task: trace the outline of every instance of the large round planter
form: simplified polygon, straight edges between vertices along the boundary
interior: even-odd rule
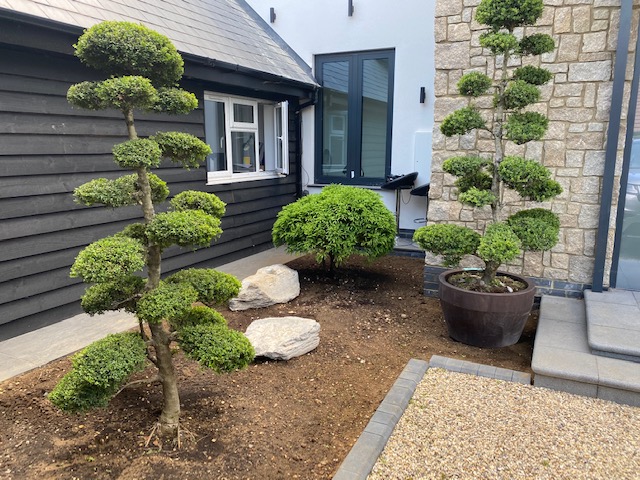
[[[515,275],[499,272],[499,275],[504,275],[518,280],[528,285],[525,289],[512,293],[488,293],[469,291],[452,285],[446,280],[452,275],[464,271],[460,269],[446,271],[439,275],[439,294],[445,320],[450,337],[463,343],[479,347],[492,348],[508,346],[517,343],[522,333],[532,307],[535,294],[535,285],[529,280]]]

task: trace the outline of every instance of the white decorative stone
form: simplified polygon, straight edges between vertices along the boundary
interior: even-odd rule
[[[244,279],[238,296],[230,300],[229,307],[232,311],[245,310],[253,308],[261,308],[280,303],[286,303],[297,297],[300,293],[300,285],[297,271],[294,270],[284,265],[278,264],[265,267],[258,270],[255,274]]]
[[[277,360],[286,360],[303,355],[315,349],[319,344],[320,323],[312,319],[290,316],[288,317],[271,317],[255,320],[248,327],[245,334],[256,351],[256,357],[265,357]]]

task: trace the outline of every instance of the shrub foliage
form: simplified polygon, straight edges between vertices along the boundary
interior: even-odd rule
[[[153,111],[172,114],[185,114],[198,107],[196,96],[177,87],[183,72],[182,58],[167,38],[143,26],[124,22],[103,22],[85,31],[76,44],[76,54],[83,63],[104,73],[105,80],[79,83],[70,87],[67,97],[72,106],[93,110],[115,108],[122,111],[126,124],[129,139],[113,147],[113,157],[116,165],[133,172],[116,179],[97,178],[74,190],[76,201],[88,206],[104,205],[112,208],[140,204],[144,220],[127,226],[119,233],[92,243],[79,253],[71,269],[71,275],[80,277],[90,285],[82,299],[82,306],[89,315],[122,308],[136,314],[140,322],[140,332],[112,336],[91,345],[74,357],[73,368],[50,394],[51,401],[63,410],[76,411],[98,406],[105,406],[132,373],[145,367],[147,356],[163,375],[159,376],[164,396],[159,435],[174,436],[178,434],[180,403],[172,360],[171,342],[185,340],[185,350],[202,364],[221,372],[243,367],[253,359],[253,351],[248,341],[241,333],[229,330],[222,315],[208,307],[192,305],[198,301],[213,304],[225,303],[239,292],[240,284],[237,279],[217,271],[191,269],[175,273],[161,282],[161,255],[166,248],[174,245],[195,248],[207,246],[221,235],[220,218],[225,214],[225,204],[212,193],[183,191],[172,199],[169,211],[156,213],[156,204],[163,202],[170,196],[166,183],[150,171],[166,159],[185,168],[198,167],[211,151],[210,147],[194,136],[179,132],[160,132],[148,138],[139,138],[135,128],[134,111]]]
[[[392,213],[386,208],[379,195],[369,190],[344,185],[331,185],[324,188],[321,193],[304,197],[295,202],[284,207],[279,214],[272,230],[274,246],[286,245],[289,252],[300,253],[314,253],[319,264],[328,260],[330,269],[341,264],[352,254],[362,255],[371,259],[380,257],[390,252],[394,246],[396,232],[395,219]]]
[[[496,151],[491,160],[474,156],[459,156],[447,159],[443,164],[444,171],[457,177],[455,184],[459,191],[458,201],[476,208],[490,207],[492,217],[482,237],[470,228],[453,225],[430,225],[417,230],[413,239],[424,249],[443,256],[445,265],[454,266],[467,254],[476,255],[486,263],[481,282],[492,284],[499,265],[512,260],[524,250],[549,250],[558,242],[559,218],[550,211],[539,208],[521,211],[506,219],[502,214],[502,193],[504,188],[514,189],[524,200],[543,201],[551,200],[562,192],[560,184],[551,178],[551,172],[536,160],[504,156],[505,141],[511,141],[519,145],[543,138],[548,126],[548,119],[539,112],[525,110],[540,99],[540,86],[552,79],[550,70],[530,65],[513,68],[512,58],[551,52],[555,48],[553,39],[549,35],[536,33],[522,37],[523,27],[534,25],[543,13],[543,0],[481,0],[476,11],[476,21],[489,27],[480,37],[480,45],[500,59],[494,64],[502,66],[496,82],[480,72],[465,73],[458,83],[459,93],[469,98],[469,105],[453,112],[443,119],[439,130],[447,137],[465,134],[477,128],[489,131],[495,141]],[[488,93],[493,94],[493,114],[485,119],[475,105],[475,99]]]

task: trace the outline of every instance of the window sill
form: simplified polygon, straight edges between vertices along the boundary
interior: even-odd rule
[[[249,173],[239,174],[232,176],[208,176],[206,185],[215,185],[237,183],[252,181],[264,180],[278,178],[283,178],[288,175],[275,172],[260,172],[256,173]]]
[[[345,185],[352,186],[354,187],[367,189],[372,190],[382,190],[380,186],[364,185],[342,184]],[[307,187],[317,188],[321,188],[334,184],[339,183],[337,182],[335,183],[318,183],[308,184]]]

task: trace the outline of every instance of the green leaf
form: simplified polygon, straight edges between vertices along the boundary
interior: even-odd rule
[[[549,70],[542,68],[528,65],[522,67],[516,68],[513,74],[513,80],[520,80],[532,85],[540,86],[548,82],[553,76]]]
[[[150,106],[150,110],[161,113],[175,114],[187,114],[196,109],[198,105],[198,100],[194,94],[178,88],[159,88],[157,94],[154,104]]]
[[[211,305],[216,304],[225,304],[232,298],[237,296],[241,287],[241,283],[237,278],[232,275],[212,269],[196,268],[180,270],[166,279],[166,283],[176,283],[187,284],[193,287],[198,293],[197,301]]]
[[[113,236],[104,238],[92,243],[79,252],[71,269],[71,277],[82,277],[85,282],[99,283],[116,281],[141,269],[145,266],[144,248],[137,240],[120,236]]]
[[[483,95],[492,85],[492,80],[485,74],[478,72],[471,72],[462,76],[457,84],[458,90],[461,95],[476,97]]]
[[[85,30],[75,46],[75,55],[85,64],[92,68],[103,71],[109,76],[120,76],[137,75],[147,77],[157,86],[171,86],[176,84],[182,76],[184,69],[184,61],[168,38],[142,25],[123,21],[105,21]]]
[[[172,283],[160,282],[158,287],[145,293],[139,301],[137,307],[137,314],[140,319],[149,323],[159,323],[163,320],[170,320],[184,317],[191,308],[192,304],[197,301],[198,293],[194,288],[187,284]]]
[[[255,356],[255,350],[247,338],[242,334],[223,325],[209,324],[202,324],[193,326],[188,326],[180,330],[180,344],[187,356],[197,361],[204,367],[211,369],[217,373],[230,372],[244,368],[252,362]]]
[[[515,51],[519,48],[519,43],[517,38],[511,33],[499,32],[486,32],[482,34],[481,33],[479,41],[481,46],[490,50],[495,55],[505,55]]]
[[[509,83],[503,94],[505,108],[509,110],[519,110],[538,101],[540,97],[540,92],[537,86],[525,82],[521,80],[516,80]]]
[[[434,254],[442,256],[445,265],[450,267],[456,266],[465,255],[475,254],[480,241],[480,235],[470,228],[452,224],[437,224],[421,227],[415,231],[413,239],[421,248]]]
[[[202,324],[205,325],[219,325],[226,326],[227,322],[223,316],[218,312],[211,308],[206,306],[194,306],[183,316],[171,319],[171,324],[176,330],[180,330],[184,328]]]
[[[482,236],[478,247],[477,254],[484,262],[493,262],[500,264],[513,260],[521,253],[521,244],[519,239],[509,226],[504,223],[495,223],[488,226],[485,232],[484,236]]]
[[[87,289],[82,297],[81,305],[84,311],[90,315],[101,314],[107,311],[116,310],[124,308],[126,311],[134,313],[137,301],[135,297],[143,291],[146,282],[143,278],[131,275],[116,280],[111,282],[101,283],[92,286]]]
[[[495,195],[490,190],[486,189],[480,189],[474,186],[473,186],[465,190],[460,193],[458,198],[461,203],[469,205],[476,207],[483,207],[492,204],[498,200]]]
[[[523,55],[539,55],[553,51],[555,47],[555,43],[552,37],[547,34],[534,34],[529,36],[525,36],[520,42],[519,49],[519,53]]]
[[[500,175],[506,186],[515,190],[523,197],[529,199],[537,201],[546,201],[562,193],[562,188],[559,183],[550,179],[551,172],[545,167],[534,160],[527,160],[523,158],[510,156],[505,158],[501,163],[499,170]]]
[[[197,247],[203,247],[207,246],[221,235],[222,231],[220,227],[220,219],[207,214],[205,212],[197,210],[189,210],[185,211],[175,211],[156,214],[152,221],[148,224],[147,231],[148,238],[153,242],[163,248],[173,245]]]
[[[510,140],[519,145],[535,140],[540,140],[544,135],[548,127],[548,119],[542,114],[535,112],[526,112],[522,113],[514,113],[510,115],[505,126],[505,138]]]
[[[214,194],[197,191],[184,191],[175,196],[171,201],[171,205],[176,211],[201,210],[208,214],[221,219],[225,212],[226,204],[223,202]]]
[[[474,129],[479,129],[486,128],[486,125],[479,112],[474,107],[463,107],[453,112],[444,118],[440,127],[441,132],[448,137],[455,135],[463,135]]]
[[[161,151],[157,143],[149,139],[134,139],[115,145],[113,149],[114,160],[121,168],[132,169],[142,167],[151,168],[159,166],[161,158]]]
[[[126,76],[111,78],[98,83],[95,89],[95,93],[103,105],[124,111],[137,108],[146,109],[155,102],[156,96],[156,91],[149,79],[141,76]]]
[[[495,31],[505,28],[511,32],[514,28],[527,25],[533,25],[541,17],[544,6],[542,0],[481,0],[476,12],[476,19],[479,23],[490,26]]]
[[[172,162],[181,164],[185,168],[193,167],[198,168],[204,161],[207,155],[211,154],[211,148],[195,136],[181,132],[159,132],[152,139],[157,142],[162,152],[162,156],[170,159]]]
[[[546,209],[539,208],[535,208],[518,212],[507,219],[507,223],[518,237],[521,241],[523,250],[534,251],[543,251],[550,250],[558,243],[560,222],[558,216],[554,213]]]

